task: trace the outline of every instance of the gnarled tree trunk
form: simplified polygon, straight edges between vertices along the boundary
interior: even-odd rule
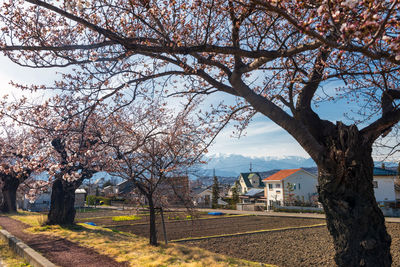
[[[371,156],[372,144],[361,135],[355,126],[348,126],[338,123],[336,128],[337,132],[326,138],[325,145],[327,152],[323,157],[323,161],[318,164],[319,176],[319,200],[323,205],[326,215],[328,228],[333,238],[336,251],[335,260],[339,266],[390,266],[392,262],[390,251],[391,238],[386,230],[384,217],[376,202],[373,187],[373,160]]]
[[[56,179],[53,184],[52,187],[51,201],[50,210],[48,216],[47,224],[52,225],[56,224],[60,225],[64,225],[73,224],[76,212],[74,205],[75,199],[75,191],[81,184],[83,180],[72,181],[74,182],[68,182],[63,179]]]
[[[20,181],[16,178],[12,177],[8,177],[4,182],[4,185],[2,189],[3,202],[0,205],[0,211],[4,213],[9,213],[16,212],[16,193],[18,188],[20,184]]]

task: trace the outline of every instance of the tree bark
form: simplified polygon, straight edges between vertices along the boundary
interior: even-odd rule
[[[155,208],[154,203],[152,197],[152,195],[148,195],[147,198],[148,198],[150,214],[150,245],[157,246],[158,244],[157,238],[156,219]]]
[[[74,181],[72,182],[68,182],[63,179],[56,179],[53,184],[52,187],[51,201],[50,210],[48,216],[47,224],[52,225],[56,224],[59,225],[68,225],[73,224],[76,212],[74,207],[75,197],[75,190],[79,187],[82,182],[81,180]]]
[[[5,181],[2,190],[3,201],[0,206],[0,211],[4,213],[10,213],[15,212],[17,211],[16,206],[16,193],[20,182],[17,178],[11,177]]]
[[[386,230],[384,217],[376,202],[373,187],[373,160],[371,156],[372,144],[360,134],[356,126],[348,126],[338,123],[336,131],[326,138],[325,143],[327,150],[323,161],[318,163],[319,178],[319,200],[323,205],[326,215],[328,229],[333,238],[336,252],[335,259],[338,266],[391,266],[392,260],[390,252],[391,239]]]

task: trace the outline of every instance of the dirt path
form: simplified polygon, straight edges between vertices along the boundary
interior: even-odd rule
[[[105,267],[130,266],[126,263],[120,263],[105,255],[102,255],[91,249],[80,246],[77,244],[62,238],[51,237],[46,235],[24,233],[22,230],[30,226],[23,223],[4,216],[0,216],[0,226],[12,234],[20,239],[29,246],[40,253],[56,265],[66,267],[75,267],[79,266],[90,267],[107,266]]]

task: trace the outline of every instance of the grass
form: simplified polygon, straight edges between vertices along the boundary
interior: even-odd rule
[[[124,221],[139,220],[141,219],[141,217],[134,215],[127,216],[129,215],[125,216],[118,216],[112,217],[112,221]]]
[[[148,245],[148,239],[124,232],[115,231],[105,228],[83,224],[78,224],[70,227],[52,226],[40,226],[36,224],[40,219],[38,214],[31,215],[15,215],[13,218],[29,223],[32,227],[26,230],[32,233],[37,233],[50,235],[64,238],[94,250],[101,254],[107,255],[113,258],[118,262],[129,262],[131,266],[155,267],[156,266],[188,266],[192,267],[209,266],[273,266],[238,259],[213,253],[203,249],[193,247],[189,247],[179,244],[170,244],[166,245],[162,244],[156,247]]]
[[[31,266],[21,257],[17,255],[11,250],[6,242],[0,239],[0,249],[1,261],[6,265],[4,266],[12,267],[16,267]]]
[[[22,211],[18,211],[18,212],[9,216],[11,218],[15,219],[32,226],[41,226],[45,223],[47,219],[47,215],[41,214],[41,213]]]

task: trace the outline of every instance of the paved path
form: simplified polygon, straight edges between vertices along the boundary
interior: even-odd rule
[[[312,213],[292,213],[284,212],[262,211],[245,211],[235,210],[215,209],[198,209],[199,211],[212,212],[220,212],[234,214],[245,214],[260,215],[264,216],[283,217],[289,217],[308,218],[325,219],[325,215],[324,214]],[[394,217],[385,217],[386,222],[400,223],[400,218]]]

